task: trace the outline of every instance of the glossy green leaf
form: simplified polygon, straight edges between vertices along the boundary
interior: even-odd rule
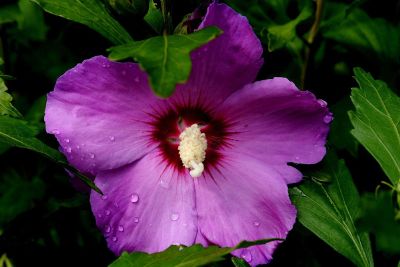
[[[325,10],[325,17],[321,24],[321,28],[320,30],[325,38],[331,39],[364,52],[374,53],[378,59],[383,59],[400,63],[400,26],[396,26],[381,18],[372,18],[362,10],[356,7],[352,8],[345,4],[333,3],[327,3]]]
[[[36,129],[31,125],[29,125],[26,121],[6,116],[0,116],[0,142],[13,146],[30,150],[41,154],[56,162],[64,167],[70,171],[79,178],[85,183],[97,192],[101,193],[100,189],[94,184],[92,180],[81,174],[70,166],[67,163],[63,155],[59,151],[52,148],[47,145],[35,137],[36,133]]]
[[[384,82],[378,80],[374,80],[370,74],[359,68],[354,69],[355,76],[360,88],[356,88],[352,89],[351,98],[356,110],[349,113],[350,119],[354,127],[352,133],[355,137],[374,157],[377,160],[392,183],[396,185],[398,183],[400,176],[400,98],[390,90]]]
[[[198,244],[190,247],[176,246],[170,246],[169,248],[162,252],[150,254],[139,252],[128,254],[129,253],[124,253],[115,261],[109,267],[132,267],[136,266],[157,267],[161,266],[166,267],[195,267],[202,266],[223,260],[225,256],[229,254],[233,251],[240,248],[244,248],[255,245],[264,244],[273,241],[280,240],[282,239],[265,239],[252,242],[243,242],[233,248],[225,247],[227,248],[222,248],[215,246],[204,247]]]
[[[368,234],[360,232],[356,227],[355,222],[355,217],[359,210],[359,205],[360,199],[350,174],[343,160],[338,160],[336,156],[332,154],[328,154],[324,160],[322,169],[315,173],[310,174],[307,176],[324,176],[324,181],[326,176],[330,176],[330,182],[321,182],[316,179],[306,180],[299,186],[294,188],[291,192],[292,199],[298,210],[298,218],[301,224],[302,224],[337,251],[346,257],[358,266],[374,266],[373,262]]]
[[[12,100],[12,96],[7,92],[7,88],[4,81],[0,77],[0,115],[6,115],[14,117],[21,117],[21,115],[17,109],[13,106],[11,102]]]
[[[149,39],[124,45],[113,47],[109,49],[111,51],[109,58],[113,60],[120,60],[128,58],[132,58],[139,63],[142,68],[148,73],[151,86],[157,95],[164,97],[170,96],[173,92],[177,84],[186,82],[189,76],[192,67],[190,56],[191,51],[203,45],[217,37],[221,32],[217,27],[209,27],[188,35],[166,35],[154,37]]]
[[[132,41],[131,37],[125,29],[114,19],[111,16],[107,11],[103,3],[97,0],[30,0],[39,4],[42,8],[48,12],[85,25],[100,33],[114,44],[123,44]]]
[[[247,267],[249,266],[247,262],[244,259],[236,257],[232,257],[231,260],[234,266],[237,267]]]
[[[45,185],[39,178],[35,177],[31,180],[21,177],[15,170],[2,172],[0,179],[0,226],[4,226],[4,225],[12,220],[18,215],[32,208],[33,201],[40,199],[44,195],[44,191]]]
[[[371,193],[367,194],[362,197],[362,206],[363,210],[361,218],[357,222],[364,230],[371,232],[375,237],[377,250],[393,253],[400,253],[400,222],[395,220],[395,207],[393,206],[392,197],[390,192],[381,192],[376,196]]]

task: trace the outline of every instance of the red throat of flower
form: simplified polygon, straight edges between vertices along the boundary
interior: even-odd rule
[[[175,109],[171,109],[164,113],[155,116],[152,124],[152,139],[159,144],[158,147],[163,160],[180,172],[185,172],[189,170],[191,177],[199,177],[203,171],[207,171],[211,166],[216,166],[221,163],[222,159],[221,149],[225,146],[229,145],[228,141],[230,140],[228,131],[229,123],[225,120],[212,115],[212,113],[201,107],[180,107]]]

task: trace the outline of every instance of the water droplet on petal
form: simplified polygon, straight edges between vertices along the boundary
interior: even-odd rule
[[[247,262],[251,262],[252,260],[252,255],[250,251],[248,250],[243,250],[243,253],[242,251],[241,257],[247,261]]]
[[[91,153],[89,155],[91,159],[94,159],[95,158],[95,154]]]
[[[172,213],[170,217],[171,220],[173,221],[177,221],[179,218],[179,214],[177,213]]]
[[[80,149],[80,146],[78,145],[75,147],[78,149]]]
[[[118,231],[121,232],[125,231],[124,230],[124,227],[121,225],[118,226]]]
[[[68,139],[65,139],[66,144],[67,143],[70,143],[70,139],[66,138]]]
[[[68,147],[65,149],[67,153],[71,153],[72,152],[72,148],[70,147]]]
[[[105,200],[109,197],[108,196],[104,194],[104,195],[101,196],[101,199]]]
[[[103,217],[102,214],[98,214],[98,218],[102,218]]]
[[[113,136],[111,136],[109,137],[110,141],[115,141],[115,137]]]
[[[333,117],[330,115],[326,115],[323,119],[324,122],[326,123],[330,123],[332,121]]]
[[[296,161],[300,160],[300,158],[301,157],[297,156],[295,158]]]
[[[139,200],[139,195],[135,194],[132,194],[130,200],[132,203],[137,203]]]
[[[163,180],[161,180],[159,184],[160,184],[160,186],[166,189],[170,188],[169,187],[169,186],[168,182],[167,182]]]
[[[327,102],[321,99],[318,99],[317,101],[320,105],[322,107],[326,107],[327,106]]]
[[[110,233],[111,232],[111,228],[110,225],[106,225],[105,231],[106,233]]]
[[[261,225],[260,224],[258,221],[254,221],[253,224],[256,228],[257,227]]]
[[[112,239],[113,242],[116,242],[118,239],[115,235]]]
[[[133,80],[136,82],[139,82],[139,77],[137,77]]]
[[[56,135],[60,134],[60,131],[59,131],[55,129],[56,130],[53,130],[50,132]]]
[[[134,217],[134,219],[133,219],[135,223],[138,223],[139,222],[139,218],[138,217]]]
[[[106,216],[109,216],[111,212],[110,210],[106,210],[105,213]]]

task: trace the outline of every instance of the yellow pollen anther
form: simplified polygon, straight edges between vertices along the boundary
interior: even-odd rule
[[[190,175],[194,178],[200,176],[204,170],[203,162],[205,159],[205,154],[207,147],[207,142],[205,134],[201,132],[199,127],[196,123],[185,129],[179,136],[180,142],[178,148],[180,157],[182,161],[184,167],[190,169]]]

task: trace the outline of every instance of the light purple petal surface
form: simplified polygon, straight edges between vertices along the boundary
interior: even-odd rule
[[[244,240],[256,240],[268,238],[285,238],[295,221],[296,211],[289,198],[287,186],[283,177],[272,168],[267,165],[254,160],[249,156],[231,152],[229,156],[229,163],[223,164],[220,168],[210,170],[203,179],[196,179],[195,183],[199,230],[206,238],[211,243],[226,247],[232,247]],[[237,250],[233,254],[247,260],[252,266],[270,261],[277,243],[276,241],[265,245],[256,246],[246,249]]]
[[[180,244],[188,246],[193,245],[197,231],[197,214],[195,208],[195,198],[193,178],[188,175],[183,176],[174,171],[173,168],[167,167],[155,153],[151,153],[136,162],[116,170],[100,172],[94,181],[105,195],[102,196],[92,190],[91,201],[92,210],[96,217],[97,225],[106,237],[109,248],[118,255],[123,251],[142,251],[151,253],[161,251],[174,244]]]
[[[176,93],[173,98],[177,99],[182,103],[199,103],[212,101],[213,105],[217,105],[233,92],[254,80],[263,62],[262,55],[262,47],[260,42],[256,36],[246,17],[242,16],[226,5],[222,4],[212,3],[208,8],[207,13],[199,28],[200,29],[210,26],[218,26],[224,33],[214,40],[191,53],[192,65],[192,70],[187,84],[178,86]]]
[[[310,164],[319,162],[326,153],[325,144],[332,115],[327,108],[326,103],[321,100],[317,100],[313,94],[307,91],[299,91],[293,83],[284,78],[275,78],[250,84],[228,97],[219,111],[224,114],[228,114],[233,122],[231,131],[237,133],[231,137],[235,140],[233,147],[243,154],[276,169],[285,179],[289,183],[299,182],[301,175],[295,168],[287,165],[288,162]]]
[[[47,132],[54,134],[59,142],[62,150],[71,164],[83,172],[94,174],[99,170],[116,168],[134,161],[153,149],[153,145],[148,143],[148,134],[149,126],[146,122],[146,112],[152,112],[153,105],[158,100],[152,93],[149,87],[146,74],[140,70],[137,64],[112,62],[100,55],[83,62],[67,72],[58,79],[54,91],[48,94],[45,116],[46,128]]]

